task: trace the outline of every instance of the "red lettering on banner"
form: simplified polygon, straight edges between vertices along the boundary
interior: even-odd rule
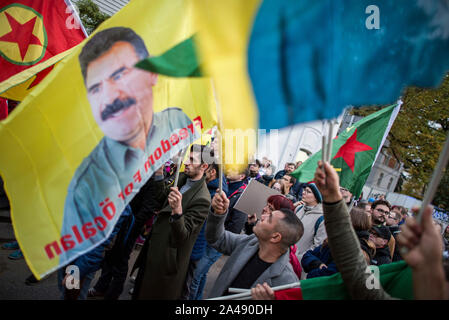
[[[170,138],[170,141],[173,146],[176,146],[174,145],[178,144],[179,140],[179,138],[177,134],[175,133],[173,133]]]
[[[191,131],[192,134],[194,134],[194,127],[193,123],[192,123],[188,125],[188,127]]]
[[[82,226],[82,231],[84,236],[86,240],[96,235],[97,231],[94,227],[93,229],[93,224],[92,222],[88,222]],[[90,226],[92,227],[89,227]]]
[[[65,236],[61,237],[61,244],[64,250],[65,251],[69,250],[75,247],[75,241],[72,240],[72,236],[70,235],[63,235]]]
[[[157,161],[158,160],[161,158],[162,154],[161,148],[159,146],[155,151],[154,155]]]
[[[94,221],[99,230],[101,231],[105,230],[107,226],[107,222],[103,217],[99,216],[99,217],[94,218]],[[101,226],[99,224],[100,222]]]
[[[126,186],[124,192],[125,190],[125,195],[128,196],[130,195],[133,189],[133,183],[131,183]]]
[[[45,248],[44,248],[49,259],[53,259],[55,255],[55,254],[59,256],[62,252],[56,240],[51,243],[46,245]],[[52,250],[53,247],[53,252]]]
[[[92,238],[97,234],[97,231],[104,231],[108,226],[108,220],[112,220],[116,213],[116,208],[113,202],[108,197],[104,201],[99,204],[104,217],[100,216],[95,217],[93,222],[87,222],[81,227],[84,240],[76,224],[72,228],[73,234],[63,235],[58,242],[57,240],[50,243],[45,246],[44,249],[48,258],[52,259],[56,256],[60,256],[62,252],[61,247],[65,252],[72,249],[78,244],[73,240],[73,235],[78,243],[80,244],[85,240]],[[145,171],[146,173],[150,171],[152,166],[155,164],[155,160],[159,160],[163,154],[168,152],[171,148],[171,146],[175,146],[181,141],[189,137],[189,128],[192,134],[194,134],[194,126],[198,126],[203,130],[203,125],[201,116],[194,118],[194,122],[190,124],[185,128],[180,129],[179,133],[173,132],[169,139],[161,140],[161,146],[156,149],[153,154],[149,156],[144,165]],[[134,187],[132,182],[125,187],[125,189],[117,196],[123,200],[132,193]],[[139,169],[133,176],[135,183],[142,183],[142,176]]]
[[[113,202],[111,202],[109,198],[106,198],[105,201],[101,202],[100,205],[101,207],[102,205],[102,212],[108,220],[111,220],[114,216],[116,212],[116,210],[115,206]],[[119,195],[119,197],[123,196],[122,191]],[[124,196],[122,199],[124,200]]]
[[[199,116],[194,119],[195,125],[199,125],[201,129],[203,129],[203,125],[202,121],[201,116]]]
[[[73,231],[78,242],[78,243],[82,243],[83,241],[83,240],[77,227],[78,226],[74,226],[72,227],[72,231]]]
[[[182,140],[188,137],[188,132],[186,128],[184,128],[179,131],[180,140]]]
[[[168,152],[169,151],[171,147],[169,141],[167,140],[161,140],[161,144],[163,152],[164,153]]]
[[[133,177],[134,177],[134,181],[137,183],[140,183],[142,180],[140,172],[140,170],[136,172]]]
[[[149,157],[145,163],[144,168],[145,168],[145,172],[147,173],[151,166],[150,162],[150,158]]]

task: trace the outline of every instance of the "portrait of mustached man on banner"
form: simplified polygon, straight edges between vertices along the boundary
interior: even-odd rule
[[[61,259],[69,249],[71,258],[85,252],[108,235],[124,208],[138,191],[159,167],[170,158],[200,137],[191,120],[180,108],[169,107],[159,112],[153,112],[153,87],[157,82],[158,75],[133,67],[137,62],[149,56],[145,43],[132,29],[121,27],[114,27],[95,34],[84,46],[79,56],[79,61],[89,101],[94,118],[104,135],[100,142],[78,167],[68,187],[68,194],[65,201],[61,243],[63,251]]]

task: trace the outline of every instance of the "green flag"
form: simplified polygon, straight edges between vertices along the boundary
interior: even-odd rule
[[[409,266],[403,261],[381,265],[379,269],[380,284],[385,291],[393,297],[401,299],[412,300],[413,298],[413,289],[412,272]],[[301,281],[300,283],[302,292],[303,300],[336,300],[351,299],[345,287],[340,272],[331,276],[313,278]],[[374,285],[374,281],[370,284]]]
[[[363,187],[371,171],[371,169],[395,119],[400,109],[400,104],[396,104],[385,108],[368,116],[357,122],[343,131],[334,139],[331,154],[331,164],[336,170],[340,177],[340,185],[348,189],[355,197],[359,197]],[[296,170],[291,174],[301,182],[308,182],[313,180],[317,165],[317,163],[321,158],[321,150],[310,157]]]
[[[156,73],[174,77],[199,77],[203,76],[200,69],[200,62],[197,54],[196,53],[194,41],[194,36],[193,36],[181,42],[159,56],[149,57],[140,61],[135,66],[139,68]]]

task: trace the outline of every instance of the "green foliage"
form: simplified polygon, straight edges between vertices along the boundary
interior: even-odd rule
[[[403,102],[400,112],[391,130],[388,138],[390,142],[389,151],[404,164],[404,168],[410,176],[403,183],[402,192],[421,200],[435,168],[449,129],[449,75],[447,75],[439,88],[435,89],[427,89],[412,87],[407,88],[402,98]],[[446,169],[433,203],[443,208],[449,209],[449,194],[448,189],[449,171]]]
[[[404,164],[404,168],[408,175],[401,174],[400,180],[395,191],[412,196],[418,199],[422,199],[435,167],[449,130],[449,75],[445,76],[440,87],[436,89],[429,89],[410,87],[405,90],[402,98],[403,104],[388,137],[390,144],[387,152],[393,155]],[[447,166],[433,201],[436,206],[449,210],[449,170]],[[382,107],[376,106],[365,106],[358,108],[353,108],[351,114],[359,116],[366,116],[377,111]]]
[[[103,22],[109,18],[110,16],[101,12],[96,4],[91,0],[79,0],[76,4],[79,10],[80,18],[86,31],[89,35]]]

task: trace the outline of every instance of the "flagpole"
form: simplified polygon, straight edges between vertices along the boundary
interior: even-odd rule
[[[179,157],[177,161],[177,166],[176,170],[175,177],[174,187],[177,187],[179,178],[180,168],[183,160],[185,156],[186,152],[188,148],[187,146],[184,150],[181,150],[181,155],[179,155]]]
[[[222,125],[221,108],[217,95],[213,79],[211,79],[212,88],[213,88],[214,97],[216,104],[217,119],[218,125],[217,132],[218,144],[219,156],[218,154],[219,163],[218,161],[219,175],[219,194],[220,196],[222,192],[223,176],[223,158],[222,151],[223,153],[222,138],[222,130],[223,126]]]
[[[442,177],[442,173],[448,162],[449,158],[449,133],[448,133],[445,144],[439,158],[437,166],[434,171],[432,177],[431,181],[425,193],[423,201],[421,207],[417,216],[416,219],[419,224],[422,218],[422,215],[425,209],[431,202],[437,190],[439,184]]]
[[[233,292],[238,291],[247,290],[240,293],[232,295],[224,296],[208,299],[205,300],[237,300],[249,298],[251,297],[251,289],[244,289],[232,288]],[[278,286],[272,288],[273,291],[277,291],[298,287],[300,287],[300,283],[299,281],[290,284]]]
[[[322,124],[322,162],[325,163],[327,158],[326,151],[326,143],[325,126],[325,122],[323,119]]]
[[[329,131],[327,145],[326,157],[327,155],[326,161],[329,162],[330,162],[332,154],[333,131],[334,125],[333,121],[331,119],[329,122]]]

